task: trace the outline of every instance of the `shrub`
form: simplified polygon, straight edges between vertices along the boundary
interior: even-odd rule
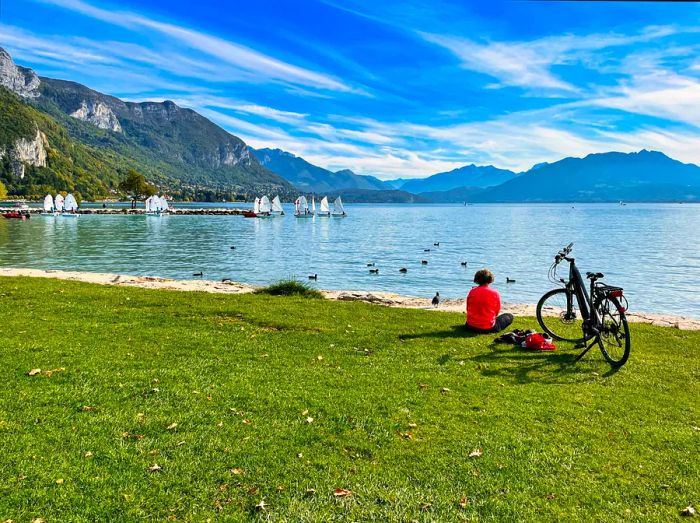
[[[322,293],[317,290],[312,288],[305,284],[292,279],[280,281],[269,286],[256,291],[256,294],[265,294],[275,296],[297,296],[314,299],[324,299]]]

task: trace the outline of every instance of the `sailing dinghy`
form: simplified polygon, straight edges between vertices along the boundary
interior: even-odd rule
[[[330,209],[329,207],[328,198],[324,196],[321,201],[320,204],[320,209],[318,213],[319,216],[324,217],[329,217],[330,215]]]
[[[271,216],[272,205],[268,197],[265,195],[260,198],[260,203],[259,212],[257,213],[257,217],[262,218],[266,218]]]
[[[54,200],[51,194],[47,194],[44,199],[43,207],[43,211],[40,216],[55,217],[57,214],[54,205]]]
[[[315,215],[309,210],[308,202],[305,196],[301,195],[295,202],[295,217],[300,218],[311,218]]]
[[[336,198],[336,199],[333,203],[333,211],[331,215],[334,217],[346,217],[347,215],[344,209],[342,201],[340,196]]]
[[[65,200],[63,196],[60,193],[56,195],[54,204],[55,206],[55,210],[58,214],[63,212],[65,208],[64,204]]]
[[[70,192],[65,198],[63,204],[64,210],[60,215],[64,217],[76,218],[80,215],[77,213],[78,209],[78,205],[76,200]]]
[[[284,212],[279,196],[275,196],[272,201],[271,204],[271,215],[274,216],[284,216]]]
[[[155,196],[149,196],[145,201],[145,211],[146,216],[160,216],[160,212],[158,209],[158,197],[154,195]]]

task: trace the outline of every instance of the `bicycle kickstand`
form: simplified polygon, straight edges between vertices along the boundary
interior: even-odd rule
[[[591,343],[576,357],[574,361],[575,363],[581,360],[584,356],[597,342],[597,337],[595,337]]]

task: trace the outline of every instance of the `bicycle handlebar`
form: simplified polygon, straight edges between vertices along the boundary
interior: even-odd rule
[[[574,244],[571,242],[558,253],[555,257],[555,264],[558,264],[560,261],[568,256],[572,250]]]

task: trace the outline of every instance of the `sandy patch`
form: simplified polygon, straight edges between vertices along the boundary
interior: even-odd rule
[[[131,286],[144,288],[236,294],[252,292],[259,287],[229,281],[219,282],[201,279],[193,280],[180,280],[154,277],[68,271],[10,268],[0,268],[0,276],[19,276],[38,277],[78,281],[104,285]],[[413,297],[383,292],[349,291],[321,291],[328,299],[342,301],[361,301],[391,307],[431,310],[451,312],[463,312],[465,308],[464,300],[443,300],[438,307],[432,307],[430,299]],[[646,323],[659,326],[673,327],[685,330],[700,330],[700,319],[679,316],[660,314],[628,312],[628,318],[630,322]],[[518,304],[504,303],[503,312],[509,312],[517,316],[535,316],[535,304]]]

